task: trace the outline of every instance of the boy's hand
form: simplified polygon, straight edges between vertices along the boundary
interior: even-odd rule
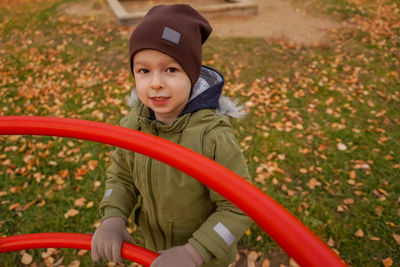
[[[172,267],[170,266],[177,267],[197,267],[201,266],[204,262],[203,258],[200,255],[194,247],[189,243],[185,244],[187,245],[174,247],[167,250],[159,251],[160,256],[156,258],[153,262],[150,267]]]
[[[111,217],[104,220],[100,226],[96,231],[93,236],[91,244],[91,255],[92,261],[99,261],[100,258],[117,263],[121,263],[123,260],[121,256],[121,247],[123,241],[132,242],[132,238],[126,229],[126,224],[124,219],[120,217]]]

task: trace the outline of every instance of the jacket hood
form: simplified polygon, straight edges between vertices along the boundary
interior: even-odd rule
[[[222,96],[222,88],[224,84],[224,77],[216,70],[206,66],[202,66],[199,79],[194,86],[191,93],[190,99],[180,116],[181,116],[187,113],[191,113],[203,109],[216,109],[216,114],[220,116],[229,116],[235,118],[242,118],[246,115],[243,106],[239,105],[237,100],[233,100],[226,96]],[[133,88],[130,95],[126,99],[127,104],[132,108],[135,102],[139,100],[135,88]],[[153,118],[154,113],[150,110]]]

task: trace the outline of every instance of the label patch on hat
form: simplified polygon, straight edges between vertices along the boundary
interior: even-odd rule
[[[164,40],[166,40],[175,44],[178,45],[180,40],[181,34],[181,33],[166,26],[165,26],[163,31],[162,38]]]

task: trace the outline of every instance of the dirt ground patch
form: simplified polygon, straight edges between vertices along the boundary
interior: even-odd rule
[[[310,45],[326,43],[328,39],[327,37],[330,30],[339,26],[338,24],[328,19],[315,18],[301,10],[293,8],[290,0],[251,0],[258,4],[258,15],[245,17],[210,19],[214,29],[215,36],[226,37],[234,36],[241,37],[259,37],[267,39],[284,39],[292,43],[303,45]]]
[[[327,18],[317,18],[307,14],[304,10],[295,9],[292,5],[290,0],[251,0],[258,4],[258,15],[252,16],[234,17],[230,17],[210,18],[210,22],[214,29],[213,35],[220,37],[258,37],[267,39],[283,39],[291,43],[302,45],[326,44],[328,33],[332,29],[340,26]],[[102,19],[117,20],[105,1],[97,0],[89,0],[62,6],[62,11],[70,15],[77,16],[98,16]],[[151,1],[133,1],[129,5],[128,1],[124,1],[123,5],[129,12],[134,8],[141,10],[149,6],[149,3],[155,4],[164,3],[171,3],[176,0],[153,0]],[[202,1],[196,0],[184,1],[191,4],[195,7],[201,5],[210,4],[214,4],[222,0],[208,0]]]

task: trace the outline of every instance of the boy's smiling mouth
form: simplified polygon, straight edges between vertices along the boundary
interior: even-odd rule
[[[165,105],[170,98],[171,97],[156,96],[158,97],[150,97],[152,103],[156,106],[160,106]]]

